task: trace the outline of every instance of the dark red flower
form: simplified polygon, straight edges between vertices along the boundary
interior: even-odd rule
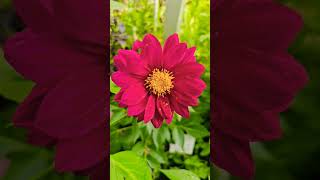
[[[172,122],[174,111],[185,118],[190,118],[188,106],[196,106],[198,103],[198,98],[206,87],[206,84],[199,78],[204,71],[204,67],[196,61],[194,54],[196,49],[195,47],[187,48],[187,44],[179,42],[179,38],[176,33],[168,37],[163,48],[157,38],[150,34],[146,34],[143,41],[136,41],[132,50],[119,50],[118,54],[114,57],[114,62],[118,70],[112,74],[112,81],[121,88],[120,92],[115,96],[115,100],[122,107],[128,107],[128,116],[134,116],[145,123],[152,122],[153,126],[157,128],[161,127],[164,119],[168,125]],[[141,49],[141,53],[136,52],[137,49]]]
[[[218,166],[230,172],[231,174],[249,179],[254,175],[254,164],[251,155],[249,143],[262,140],[270,140],[281,136],[281,130],[279,118],[279,113],[285,110],[289,105],[298,91],[306,84],[307,76],[303,67],[299,64],[287,53],[287,49],[292,42],[302,26],[301,17],[291,10],[270,0],[214,0],[212,12],[213,34],[213,57],[212,65],[213,75],[212,90],[213,116],[212,125],[213,133],[211,137],[212,160]]]
[[[102,176],[106,177],[108,158],[107,148],[108,144],[107,119],[109,111],[106,109],[108,86],[106,55],[107,45],[108,1],[98,0],[93,3],[75,0],[13,0],[17,12],[24,22],[27,28],[22,32],[18,33],[6,42],[4,49],[6,59],[17,71],[27,79],[34,81],[35,85],[30,94],[19,106],[14,116],[13,121],[16,126],[27,129],[30,143],[42,146],[55,146],[55,167],[59,172],[72,171],[89,174],[92,178]]]

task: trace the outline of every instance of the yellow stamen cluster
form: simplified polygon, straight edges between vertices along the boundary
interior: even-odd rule
[[[160,69],[156,68],[149,74],[145,81],[145,86],[149,91],[158,96],[163,96],[167,94],[170,94],[171,89],[174,87],[173,82],[174,77],[172,72],[169,71],[164,69]]]

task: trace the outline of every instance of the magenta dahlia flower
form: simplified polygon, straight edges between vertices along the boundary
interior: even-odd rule
[[[207,85],[199,78],[204,71],[204,67],[201,64],[197,63],[194,55],[196,47],[188,48],[186,43],[180,43],[177,34],[171,35],[166,41],[163,48],[157,38],[150,34],[144,37],[143,41],[136,41],[133,46],[133,50],[119,50],[118,54],[114,57],[114,63],[117,69],[112,75],[112,79],[115,84],[121,88],[120,92],[115,96],[115,100],[122,107],[128,107],[128,116],[134,116],[148,124],[150,120],[155,127],[159,128],[165,119],[167,124],[170,124],[173,118],[173,113],[175,112],[185,118],[189,118],[188,106],[195,106],[199,103],[197,99],[201,94]]]
[[[298,91],[306,84],[307,76],[304,68],[293,59],[287,52],[287,48],[292,42],[302,26],[301,17],[291,10],[270,0],[214,0],[213,5],[213,36],[212,40],[213,48],[213,60],[212,65],[213,77],[212,100],[214,112],[212,114],[211,154],[212,161],[218,166],[228,171],[234,175],[249,179],[254,175],[254,163],[251,155],[249,143],[254,141],[269,140],[282,136],[279,118],[279,113],[285,110],[289,105]]]
[[[109,117],[107,108],[108,86],[106,55],[108,14],[107,9],[109,1],[101,0],[90,3],[86,1],[70,0],[13,0],[17,12],[27,26],[23,32],[18,33],[7,41],[4,48],[5,57],[11,66],[19,73],[36,84],[27,98],[19,106],[14,116],[13,121],[16,126],[26,128],[30,143],[42,146],[55,146],[55,167],[59,172],[72,171],[87,174],[93,179],[106,179],[109,164],[107,151],[108,143],[107,118]],[[85,12],[90,12],[84,15]]]

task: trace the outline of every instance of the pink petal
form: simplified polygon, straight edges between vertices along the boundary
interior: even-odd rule
[[[141,53],[141,57],[145,64],[148,64],[148,67],[151,69],[158,67],[160,67],[162,64],[162,48],[160,43],[157,38],[150,34],[148,34],[144,37],[143,41],[143,45]]]
[[[144,120],[145,123],[149,122],[153,117],[154,119],[156,104],[156,99],[153,95],[149,95],[148,101],[145,109]]]
[[[145,65],[143,63],[141,59],[139,54],[135,51],[131,50],[119,50],[117,57],[113,60],[115,60],[115,64],[119,70],[127,73],[137,75],[143,77],[143,78],[148,75],[149,72]]]
[[[159,113],[162,117],[164,119],[172,119],[173,113],[170,107],[170,103],[167,97],[158,97],[157,100],[157,108]]]
[[[174,111],[178,114],[185,118],[189,118],[190,116],[189,112],[188,107],[180,104],[176,102],[176,101],[173,96],[168,97],[170,98],[170,103]]]
[[[28,139],[28,143],[38,146],[44,147],[48,147],[54,144],[55,142],[55,140],[51,137],[50,137],[44,133],[36,129],[32,128],[30,129],[28,129],[28,135],[27,133]]]
[[[106,92],[109,84],[106,79],[105,68],[102,66],[95,66],[89,67],[78,72],[74,72],[57,84],[57,86],[50,91],[43,100],[37,114],[37,118],[34,126],[46,133],[50,136],[58,138],[69,138],[82,136],[102,124],[106,123],[109,111],[106,111],[106,102],[109,102]]]
[[[58,29],[67,39],[75,41],[74,46],[78,47],[90,45],[95,47],[95,49],[100,48],[105,54],[106,46],[109,41],[106,33],[108,32],[106,28],[108,27],[109,21],[107,10],[108,2],[104,0],[95,0],[95,3],[88,3],[84,1],[72,0],[64,1],[66,0],[53,0],[54,12],[54,17],[56,25],[60,29]]]
[[[50,31],[56,27],[53,22],[53,9],[52,0],[27,0],[29,1],[21,0],[14,0],[13,2],[15,9],[17,13],[22,19],[24,23],[25,24],[34,31],[39,32],[43,32]]]
[[[145,88],[143,84],[141,83],[137,83],[132,85],[126,89],[125,90],[121,98],[120,104],[121,103],[127,105],[135,105],[139,103],[146,97],[148,93]]]
[[[177,77],[183,77],[188,76],[195,77],[199,77],[204,73],[205,69],[203,65],[195,62],[189,62],[191,63],[181,64],[177,65],[176,67],[172,69],[172,72],[174,72],[174,76]]]
[[[135,105],[128,106],[128,116],[136,116],[143,112],[146,108],[147,102],[148,102],[148,98],[146,96],[141,102]]]
[[[196,62],[196,58],[195,58],[194,54],[196,50],[196,47],[192,47],[192,48],[187,49],[184,56],[181,61],[181,63],[189,63]]]
[[[187,47],[186,43],[181,43],[173,47],[165,54],[164,53],[163,60],[164,68],[170,70],[180,63],[181,63],[182,59],[186,53]]]
[[[13,117],[13,121],[14,125],[20,127],[29,128],[33,127],[33,124],[36,118],[37,111],[43,100],[43,99],[48,91],[49,88],[43,87],[39,85],[35,85],[37,86],[34,86],[31,92],[25,99],[18,107]]]
[[[136,83],[137,83],[142,80],[135,78],[133,77],[135,76],[130,76],[130,75],[124,72],[118,71],[113,73],[112,72],[111,78],[114,83],[118,86],[122,88],[128,88],[131,84]]]
[[[254,173],[254,165],[249,144],[249,142],[236,139],[221,133],[215,129],[212,135],[211,149],[212,151],[212,156],[213,161],[217,166],[226,170],[232,174],[238,176],[242,177],[245,179],[251,179]]]
[[[95,64],[102,63],[99,65],[104,65],[106,61],[102,60],[100,56],[90,55],[86,53],[83,53],[73,49],[68,46],[63,42],[43,36],[35,34],[28,30],[18,33],[17,32],[16,36],[6,41],[4,49],[4,54],[6,59],[13,68],[27,79],[33,80],[37,83],[42,84],[47,84],[58,80],[66,75],[67,73],[75,71],[85,67],[91,64]]]
[[[267,111],[261,112],[256,112],[243,108],[239,108],[239,106],[235,105],[236,103],[231,101],[227,101],[227,98],[217,97],[216,101],[219,105],[216,108],[217,112],[216,114],[219,121],[214,122],[216,128],[223,130],[227,134],[236,138],[249,141],[268,140],[272,140],[278,138],[282,136],[280,121],[278,112],[271,112]]]
[[[206,87],[206,85],[201,79],[186,77],[184,78],[176,78],[174,82],[174,90],[182,94],[184,94],[188,95],[192,97],[196,97],[200,96],[202,92],[203,92]]]
[[[151,121],[154,127],[156,128],[160,128],[163,122],[163,118],[157,113],[156,112],[155,116]]]
[[[166,54],[170,49],[179,44],[179,40],[178,33],[177,35],[176,33],[168,37],[164,45],[163,52],[163,54]]]
[[[231,42],[235,46],[251,48],[258,51],[286,51],[289,46],[293,41],[300,30],[303,24],[302,18],[294,11],[289,9],[288,7],[282,6],[269,0],[264,2],[258,1],[245,2],[239,1],[237,7],[231,8],[226,15],[222,17],[224,22],[229,22],[227,23],[219,23],[219,27],[216,28],[221,32],[225,32],[219,35],[223,40],[225,42]],[[235,31],[233,27],[242,27]],[[236,7],[236,4],[232,5]]]
[[[171,96],[173,96],[174,100],[178,102],[178,103],[183,105],[186,106],[197,106],[199,102],[198,101],[197,97],[193,97],[184,93],[180,93],[173,90],[171,93]]]
[[[292,57],[287,54],[277,53],[269,54],[238,48],[232,49],[232,53],[230,53],[230,46],[227,52],[221,50],[220,57],[225,61],[216,61],[216,70],[219,75],[216,79],[218,85],[217,87],[220,94],[227,96],[243,106],[251,109],[254,111],[282,111],[287,108],[293,99],[294,95],[306,84],[308,77],[303,67],[295,61]]]
[[[144,117],[145,111],[142,112],[138,115],[136,116],[138,120],[139,121],[143,121],[144,119]]]
[[[105,126],[101,126],[100,128],[94,129],[87,134],[83,136],[74,139],[64,140],[59,141],[56,146],[55,167],[59,172],[72,171],[76,171],[87,169],[97,164],[103,160],[108,156],[107,151],[108,140],[108,135],[107,130]]]
[[[143,47],[143,43],[141,41],[137,40],[136,40],[133,45],[133,46],[132,50],[137,51]]]

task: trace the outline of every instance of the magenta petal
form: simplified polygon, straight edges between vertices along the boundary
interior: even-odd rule
[[[217,113],[216,113],[218,121],[213,122],[216,128],[222,130],[226,134],[233,137],[247,141],[253,141],[272,140],[278,138],[282,135],[280,121],[278,112],[270,112],[266,111],[262,112],[254,112],[243,108],[239,108],[234,102],[226,102],[226,100],[223,101],[218,98],[217,101],[218,106],[216,107]]]
[[[176,33],[168,37],[164,45],[163,52],[163,54],[166,54],[170,49],[179,44],[179,40],[178,33],[177,35]]]
[[[236,46],[249,48],[260,51],[286,51],[289,46],[293,41],[299,31],[300,31],[303,24],[302,19],[297,13],[284,6],[280,5],[269,0],[259,1],[250,1],[238,1],[238,4],[232,4],[233,8],[229,7],[228,13],[222,17],[224,23],[217,23],[218,27],[216,29],[220,32],[220,36],[223,41]],[[234,27],[242,27],[240,28],[234,31]]]
[[[118,71],[116,72],[114,72],[111,76],[112,81],[118,86],[122,88],[127,88],[133,83],[137,83],[139,80],[128,74],[124,72]]]
[[[115,55],[113,59],[114,59],[114,64],[117,69],[118,70],[124,72],[128,71],[126,70],[127,64],[126,60],[123,56],[119,55]]]
[[[33,128],[29,128],[31,129],[28,129],[28,143],[39,146],[46,147],[53,145],[55,141],[52,137],[50,137],[42,132]]]
[[[75,72],[67,77],[57,84],[57,86],[49,92],[42,102],[37,115],[35,126],[52,137],[61,138],[68,138],[81,136],[87,133],[93,129],[106,122],[107,114],[110,111],[106,111],[106,102],[110,102],[106,98],[106,94],[107,86],[105,76],[106,76],[104,67],[88,67],[80,72]]]
[[[55,166],[58,171],[62,172],[69,171],[82,170],[87,169],[95,165],[100,162],[108,156],[107,151],[107,130],[105,126],[101,126],[100,128],[94,129],[87,134],[76,139],[62,140],[57,143],[56,148]]]
[[[201,79],[185,77],[186,78],[176,78],[174,82],[174,87],[175,91],[179,92],[180,93],[188,95],[192,97],[196,97],[200,96],[202,92],[203,92],[206,87],[206,85]]]
[[[121,99],[124,92],[125,92],[124,88],[122,88],[115,96],[114,98],[115,102],[119,103],[119,107],[127,107],[127,105],[121,103]]]
[[[126,89],[121,98],[121,101],[119,101],[123,104],[130,105],[135,105],[139,103],[146,97],[148,92],[146,90],[143,84],[141,83],[135,83],[137,84],[133,84],[128,88]]]
[[[27,0],[29,1],[23,0],[13,0],[14,6],[17,13],[22,19],[26,25],[34,31],[38,32],[51,31],[53,27],[54,28],[56,27],[53,23],[53,13],[52,0]]]
[[[173,96],[175,100],[176,101],[180,104],[184,105],[185,106],[197,106],[199,103],[197,97],[193,97],[184,93],[183,94],[175,91],[172,91],[171,94],[171,96]]]
[[[156,106],[156,99],[153,95],[149,95],[148,101],[145,109],[144,120],[145,123],[149,122],[152,118],[154,118]]]
[[[196,50],[196,47],[192,47],[192,48],[187,49],[184,56],[181,61],[181,63],[189,63],[196,62],[196,58],[195,58],[194,54]]]
[[[204,73],[205,69],[205,67],[201,64],[194,62],[189,62],[189,63],[178,65],[174,68],[171,70],[174,72],[174,76],[177,77],[183,77],[188,76],[195,77],[199,77]]]
[[[159,113],[162,117],[164,119],[172,119],[173,114],[171,109],[170,107],[170,103],[167,97],[158,97],[157,100],[157,108]]]
[[[163,122],[163,118],[157,113],[155,113],[155,115],[153,119],[151,121],[154,127],[156,128],[160,128]]]
[[[222,168],[234,175],[242,177],[245,179],[251,179],[254,173],[254,165],[249,144],[249,142],[240,140],[233,138],[214,130],[213,137],[213,142],[211,145],[212,154],[211,154],[214,164]]]
[[[140,121],[144,121],[144,117],[145,111],[142,112],[138,115],[136,116],[139,122]],[[147,123],[146,121],[145,123]]]
[[[13,122],[15,126],[27,128],[33,127],[33,124],[35,120],[38,109],[41,104],[43,99],[48,91],[48,88],[42,87],[38,85],[36,85],[32,90],[31,92],[25,99],[18,107],[13,117]]]
[[[24,76],[25,78],[30,79],[40,84],[47,84],[58,79],[62,78],[66,73],[74,71],[80,68],[85,67],[90,64],[98,63],[99,57],[94,56],[79,52],[67,46],[62,42],[58,42],[47,37],[42,36],[32,33],[29,29],[20,33],[17,33],[16,36],[6,41],[4,49],[4,54],[7,60],[11,66],[13,66],[16,71]]]
[[[186,43],[181,43],[168,50],[168,51],[165,55],[164,53],[163,60],[164,61],[163,63],[165,68],[171,70],[171,68],[173,68],[177,65],[181,63],[181,61],[182,61],[187,49],[187,47]]]
[[[109,21],[107,10],[108,5],[108,1],[102,0],[97,0],[93,3],[87,3],[86,1],[70,0],[67,1],[63,0],[53,0],[54,10],[54,15],[57,25],[59,29],[67,39],[75,40],[74,46],[79,46],[90,45],[90,46],[94,45],[98,48],[102,49],[104,53],[107,46],[108,38],[106,34]]]
[[[143,41],[143,45],[141,53],[141,57],[145,64],[147,64],[150,69],[152,69],[158,67],[162,65],[162,48],[160,43],[157,38],[150,34],[148,34],[144,37]]]
[[[141,102],[135,105],[128,106],[128,116],[136,116],[143,112],[145,110],[148,100],[148,99],[146,96]]]
[[[172,116],[166,119],[166,122],[168,125],[172,122],[173,118],[173,114],[172,112]]]
[[[143,47],[143,43],[141,41],[137,40],[136,40],[133,45],[133,46],[132,50],[137,51]]]
[[[117,67],[121,71],[131,74],[137,75],[143,77],[143,78],[148,75],[149,71],[148,70],[143,63],[141,59],[139,54],[135,51],[131,50],[119,50],[117,57],[115,57],[115,63]]]
[[[230,98],[244,106],[256,111],[284,111],[291,102],[294,96],[307,82],[307,76],[303,67],[299,64],[290,56],[286,54],[276,53],[278,54],[269,54],[238,48],[231,51],[234,53],[229,53],[229,50],[221,50],[220,55],[223,61],[218,61],[216,62],[217,79],[217,84],[219,84],[219,93]]]
[[[178,114],[185,118],[189,118],[190,116],[189,111],[187,106],[182,105],[178,103],[177,102],[172,95],[171,97],[170,95],[170,103],[174,111]]]
[[[101,180],[106,179],[104,178],[109,176],[109,175],[108,171],[105,169],[109,169],[109,162],[106,158],[105,160],[103,160],[100,164],[95,167],[94,168],[90,173],[90,180]]]

